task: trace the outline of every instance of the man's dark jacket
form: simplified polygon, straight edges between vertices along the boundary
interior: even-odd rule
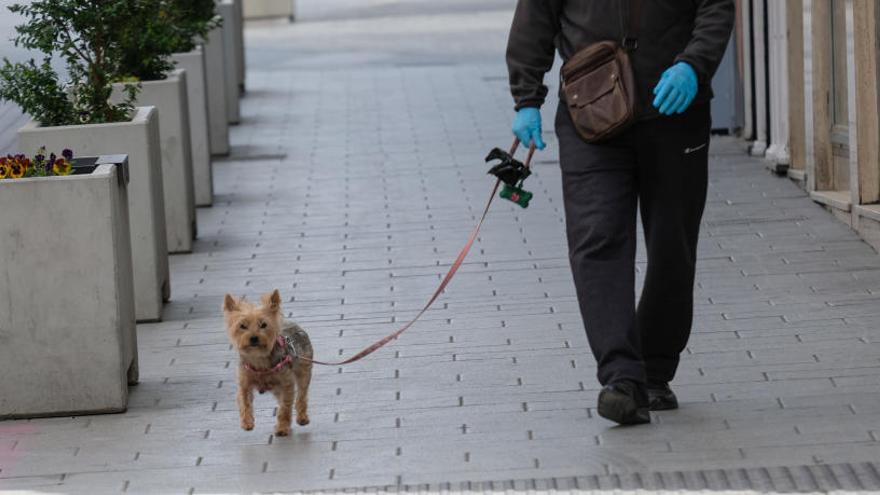
[[[579,50],[596,42],[611,40],[621,42],[628,25],[628,9],[632,0],[519,0],[510,34],[507,55],[511,89],[517,108],[542,106],[548,91],[543,82],[544,74],[552,68],[556,48],[565,62]],[[699,90],[695,103],[712,99],[711,80],[724,54],[735,20],[735,0],[642,0],[638,37],[639,46],[631,55],[638,88],[640,116],[644,118],[658,115],[652,105],[654,88],[665,70],[680,60],[689,63],[698,74]]]

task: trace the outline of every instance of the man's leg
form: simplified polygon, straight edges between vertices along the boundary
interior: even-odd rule
[[[577,135],[566,108],[561,104],[556,120],[556,131],[560,145],[560,155],[570,260],[579,303],[589,342],[598,364],[598,379],[602,385],[628,380],[641,384],[646,381],[635,322],[634,265],[636,242],[636,155],[628,132],[608,144],[592,145],[585,142]]]
[[[693,293],[699,229],[706,200],[709,139],[711,124],[709,104],[701,104],[680,115],[660,118],[637,125],[636,131],[639,146],[640,208],[646,241],[648,262],[644,285],[637,312],[637,319],[648,382],[662,384],[672,381],[678,366],[680,353],[684,351],[690,334],[693,317]]]

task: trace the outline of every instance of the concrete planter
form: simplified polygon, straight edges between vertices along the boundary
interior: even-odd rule
[[[244,15],[243,0],[233,0],[236,8],[235,9],[237,24],[236,39],[236,43],[238,66],[238,82],[240,95],[244,95],[246,88],[246,53],[244,39],[244,24],[245,20]]]
[[[241,63],[239,45],[241,41],[241,20],[237,3],[233,0],[223,0],[217,4],[218,14],[222,17],[224,34],[225,70],[226,89],[227,117],[229,123],[234,125],[240,123],[240,95],[239,78]]]
[[[208,113],[210,148],[212,155],[228,155],[230,150],[229,139],[229,123],[227,110],[226,69],[226,62],[224,44],[224,30],[221,26],[211,31],[205,41],[204,45],[206,80],[207,85]]]
[[[127,408],[127,385],[138,380],[137,351],[127,188],[126,158],[122,156],[103,161],[89,174],[64,177],[35,178],[0,181],[0,256],[6,275],[0,278],[0,293],[4,302],[0,307],[0,418],[28,417],[123,411]]]
[[[161,319],[163,299],[170,298],[170,289],[163,195],[158,113],[153,107],[138,108],[130,122],[88,125],[49,127],[42,127],[32,121],[18,131],[19,151],[33,155],[42,145],[51,150],[69,148],[79,155],[128,154],[131,180],[128,191],[128,205],[132,256],[134,263],[135,310],[138,321],[157,321]]]
[[[208,121],[207,94],[205,72],[205,54],[201,46],[188,53],[174,54],[173,59],[179,68],[185,70],[187,75],[187,96],[189,112],[190,136],[192,159],[194,197],[196,206],[211,206],[213,199],[213,183],[211,162],[210,141]]]
[[[159,124],[167,246],[169,253],[183,253],[192,251],[192,246],[196,233],[196,225],[192,157],[190,138],[189,110],[187,94],[187,74],[181,68],[171,72],[165,80],[143,82],[136,104],[154,106],[158,112]],[[115,84],[114,99],[121,98],[123,86]]]
[[[243,0],[244,19],[260,19],[286,17],[292,21],[295,17],[294,10],[294,0]]]

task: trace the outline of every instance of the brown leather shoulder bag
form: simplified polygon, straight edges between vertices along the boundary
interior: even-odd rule
[[[638,47],[638,27],[642,0],[630,0],[629,23],[621,43],[606,41],[595,43],[576,52],[564,65],[561,71],[563,94],[576,130],[585,141],[592,143],[604,141],[620,133],[635,121],[637,109],[637,92],[629,53]]]

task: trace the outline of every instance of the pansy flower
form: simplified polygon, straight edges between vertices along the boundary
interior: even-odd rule
[[[24,169],[25,176],[27,176],[32,166],[32,159],[23,154],[20,154],[15,156]]]
[[[10,173],[10,171],[6,158],[0,158],[0,179],[5,179],[9,177]]]
[[[74,156],[74,154],[72,150],[68,149],[64,149],[62,152],[62,156],[68,161],[72,161]]]
[[[60,176],[66,176],[71,174],[72,167],[70,162],[64,158],[59,158],[54,161],[52,170],[55,175]]]
[[[45,155],[46,151],[45,147],[41,147],[35,155],[31,164],[34,170],[37,174],[41,173],[45,173],[49,170],[49,165],[46,161],[46,157]]]
[[[30,165],[30,161],[23,155],[17,155],[7,162],[10,170],[9,175],[10,177],[16,179],[24,177]]]

